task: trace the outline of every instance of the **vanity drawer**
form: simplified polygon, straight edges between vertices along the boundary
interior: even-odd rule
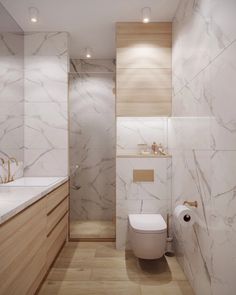
[[[45,199],[42,199],[29,207],[8,221],[0,227],[0,294],[26,294],[31,287],[38,276],[38,272],[42,272],[43,277],[46,272],[45,264],[46,256],[45,242],[46,238],[46,214]]]
[[[60,220],[68,211],[68,197],[66,197],[60,204],[55,207],[53,211],[50,212],[47,216],[47,235],[51,234],[50,233]]]
[[[67,195],[68,197],[69,191],[69,184],[67,181],[66,183],[62,185],[58,188],[53,191],[47,195],[46,200],[47,198],[47,214],[51,212]]]
[[[46,262],[47,268],[49,268],[54,260],[63,244],[66,240],[67,239],[68,225],[68,213],[66,213],[66,214],[56,226],[50,233],[47,237],[46,244],[47,253],[47,257]]]

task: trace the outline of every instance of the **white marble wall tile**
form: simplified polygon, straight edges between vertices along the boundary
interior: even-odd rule
[[[68,169],[68,163],[67,159],[68,155],[68,149],[55,149],[50,148],[46,149],[25,149],[24,158],[24,176],[34,177],[39,176],[47,177],[54,176],[66,176],[69,174]]]
[[[188,277],[195,290],[199,285],[201,281],[201,290],[202,294],[208,294],[210,287],[211,274],[212,276],[211,260],[212,256],[210,255],[211,247],[209,240],[212,240],[211,235],[211,221],[210,217],[212,212],[211,191],[211,168],[210,164],[211,156],[211,151],[173,151],[172,170],[173,168],[172,190],[174,198],[173,201],[173,210],[177,205],[182,204],[186,200],[196,200],[198,203],[198,208],[194,210],[197,218],[194,227],[186,228],[181,227],[177,220],[173,217],[172,221],[176,247],[176,254],[185,270],[188,274]]]
[[[68,141],[68,71],[69,67],[68,50],[68,34],[63,32],[51,32],[47,33],[39,32],[34,33],[27,33],[24,40],[25,52],[25,77],[24,81],[25,91],[25,101],[24,116],[25,120],[24,131],[24,137],[25,147],[24,151],[25,163],[25,170],[24,172],[26,176],[64,176],[68,175],[68,156],[69,152]]]
[[[96,150],[90,152],[89,157],[78,161],[78,168],[74,168],[75,173],[72,174],[71,179],[71,218],[75,220],[77,219],[82,220],[110,220],[114,217],[115,203],[115,158],[101,157],[100,153]]]
[[[210,128],[211,126],[211,117],[182,117],[180,118],[173,118],[169,119],[168,126],[168,145],[170,153],[172,149],[176,149],[187,150],[197,149],[206,150],[211,148]]]
[[[9,56],[11,55],[1,56],[0,54],[0,102],[9,102],[14,101],[21,102],[24,100],[23,77],[24,73],[23,72],[23,53],[22,51],[22,56],[18,55],[19,56]],[[23,38],[23,36],[20,37]],[[1,44],[0,47],[1,49]]]
[[[116,158],[116,216],[117,220],[116,224],[117,228],[116,241],[116,247],[119,249],[129,248],[128,229],[128,214],[137,213],[160,213],[165,219],[169,208],[168,208],[170,197],[170,182],[168,178],[168,170],[170,165],[171,159],[129,158]],[[133,183],[133,169],[154,169],[155,179],[154,177],[154,182],[147,182]]]
[[[236,151],[217,151],[212,154],[212,193],[213,213],[211,217],[211,224],[213,241],[212,248],[212,262],[213,278],[212,289],[213,294],[222,294],[226,289],[228,294],[234,294],[236,285],[235,281],[234,272],[236,268],[236,256],[235,252],[236,242],[236,220],[235,216],[236,200],[235,193],[236,183],[235,179],[236,167]]]
[[[115,105],[114,96],[111,89],[114,87],[113,75],[105,75],[101,74],[97,75],[74,75],[70,75],[70,120],[71,132],[70,145],[73,149],[73,146],[81,152],[89,147],[89,149],[102,149],[109,154],[114,151],[115,145],[115,119],[114,115],[115,109]]]
[[[67,56],[68,58],[68,33],[66,32],[31,32],[25,34],[24,43],[25,47],[24,52],[25,52],[25,56],[56,56],[58,57],[63,56]]]
[[[68,108],[67,103],[25,103],[25,118],[24,123],[25,145],[25,149],[46,149],[50,148],[59,149],[66,149],[68,146],[68,128],[67,124],[68,120]]]
[[[179,91],[176,93],[172,102],[172,117],[212,117],[211,106],[211,100],[210,83],[209,85],[210,79],[210,70],[206,70],[197,75],[197,77],[186,85]]]
[[[236,36],[234,28],[235,22],[232,11],[235,11],[236,6],[235,1],[231,0],[226,3],[223,3],[219,0],[215,1],[211,0],[202,1],[186,0],[181,0],[179,7],[174,20],[173,53],[173,85],[175,94],[184,86],[195,78],[206,67],[228,46],[235,40]]]
[[[22,151],[24,143],[23,142],[24,139],[23,134],[23,118],[24,106],[22,102],[19,103],[15,102],[1,102],[0,113],[0,149],[6,153],[9,154],[8,150],[13,149],[17,150],[18,149]],[[19,160],[23,159],[23,155],[21,155],[19,159]],[[12,155],[10,156],[14,156],[16,155]]]
[[[236,150],[236,115],[235,104],[236,82],[236,60],[235,56],[236,48],[236,42],[224,50],[224,51],[210,67],[211,79],[211,85],[210,83],[212,100],[211,103],[211,110],[213,119],[211,129],[213,144],[214,149]]]
[[[141,199],[160,200],[168,198],[167,193],[167,163],[168,159],[162,158],[158,159],[148,158],[117,158],[116,165],[117,189],[116,198],[121,200],[130,199]],[[133,183],[133,169],[154,169],[154,182],[147,182]]]
[[[6,161],[11,157],[15,157],[17,160],[22,161],[18,159],[22,159],[23,157],[24,151],[23,153],[23,148],[21,149],[17,148],[13,149],[15,148],[6,148],[8,149],[3,150],[5,149],[0,150],[0,158],[2,158]]]
[[[199,206],[196,211],[198,219],[194,227],[190,229],[182,228],[177,221],[173,222],[175,243],[178,258],[197,295],[208,294],[216,295],[224,293],[234,295],[236,286],[233,274],[236,267],[235,248],[236,243],[235,236],[235,162],[235,103],[234,99],[236,82],[235,77],[235,48],[236,35],[234,14],[236,7],[236,2],[232,0],[226,1],[215,0],[199,1],[191,1],[181,0],[174,22],[173,51],[173,115],[187,118],[171,119],[169,133],[170,145],[172,157],[172,186],[173,208],[185,199],[197,199]],[[203,59],[198,62],[201,54]]]
[[[35,56],[25,56],[25,102],[67,102],[68,82],[68,60],[67,56],[48,56],[39,55]]]
[[[70,86],[69,90],[70,108],[70,160],[71,182],[71,218],[75,220],[113,220],[115,213],[115,98],[113,93],[114,83],[114,73],[103,74],[110,71],[109,65],[113,65],[112,60],[108,60],[104,63],[100,60],[72,60],[73,71],[79,72],[70,74]]]
[[[179,5],[179,8],[175,17],[174,23],[173,48],[173,75],[174,81],[173,85],[175,94],[188,82],[189,82],[205,67],[210,63],[210,51],[209,46],[211,42],[210,35],[208,34],[209,20],[205,13],[206,10],[208,10],[209,0],[204,1],[182,0]],[[184,49],[184,55],[182,53]],[[198,28],[197,30],[193,28]]]
[[[147,144],[150,148],[153,142],[162,143],[163,147],[167,148],[167,118],[159,118],[155,117],[151,118],[144,118],[119,117],[117,120],[117,153],[138,153],[138,144]]]
[[[24,66],[23,62],[24,46],[23,33],[18,29],[13,32],[1,32],[2,27],[0,30],[0,150],[1,157],[5,158],[14,156],[18,158],[18,160],[23,161],[23,148],[24,144],[23,123],[24,118],[23,115],[24,109],[23,102],[24,98],[23,67]],[[2,13],[2,7],[0,7],[2,16],[4,14],[4,10]],[[7,20],[6,16],[5,20]]]
[[[71,59],[70,62],[70,71],[71,73],[75,72],[84,73],[104,73],[115,72],[116,68],[115,67],[115,60],[113,59],[87,59]]]

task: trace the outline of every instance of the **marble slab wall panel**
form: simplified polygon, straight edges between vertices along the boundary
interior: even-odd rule
[[[127,117],[117,117],[117,154],[121,154],[138,153],[138,144],[147,144],[150,149],[153,142],[160,143],[167,149],[168,122],[168,118],[148,117],[139,117],[135,118]]]
[[[68,34],[65,32],[38,32],[36,33],[26,33],[24,41],[25,49],[25,77],[24,81],[25,91],[24,118],[25,116],[24,133],[25,137],[24,144],[24,153],[25,161],[24,176],[63,176],[68,175],[68,73],[69,69],[68,46]]]
[[[23,129],[24,119],[23,115],[24,109],[24,78],[24,38],[22,30],[1,4],[0,5],[0,157],[6,159],[13,156],[17,158],[18,160],[23,161],[24,155],[23,151],[24,141],[24,127]]]
[[[69,91],[70,107],[70,160],[71,182],[71,218],[74,220],[110,220],[114,219],[115,211],[115,97],[113,93],[115,75],[112,71],[113,67],[113,60],[108,60],[104,63],[100,60],[73,60],[73,66],[77,73],[70,73],[70,87]],[[108,68],[108,70],[103,69]]]
[[[170,180],[168,170],[170,166],[171,160],[170,158],[126,158],[118,157],[116,161],[116,245],[117,249],[121,249],[130,248],[128,233],[128,214],[147,213],[159,213],[166,219],[169,207],[168,208],[169,202],[171,196],[170,191]],[[154,182],[147,182],[133,183],[133,169],[154,169]]]
[[[94,73],[113,73],[117,70],[116,69],[115,59],[71,59],[70,62],[70,72],[73,73],[77,73],[75,72],[82,73],[89,73],[87,72]]]
[[[231,295],[235,294],[236,285],[233,273],[236,268],[236,257],[235,253],[236,237],[236,223],[235,214],[236,210],[235,197],[235,163],[236,151],[235,130],[236,106],[235,102],[236,86],[236,56],[236,21],[235,16],[236,4],[234,0],[224,1],[216,0],[196,1],[181,0],[173,24],[173,114],[176,118],[171,118],[168,125],[169,151],[172,155],[172,188],[173,208],[185,200],[197,200],[200,207],[196,209],[197,221],[193,228],[183,228],[174,219],[174,237],[177,255],[182,266],[197,295],[215,295],[224,294]]]

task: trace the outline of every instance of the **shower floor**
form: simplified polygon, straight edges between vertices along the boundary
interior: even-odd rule
[[[71,219],[70,224],[70,238],[77,239],[75,238],[84,239],[97,239],[95,238],[104,239],[115,239],[115,223],[112,221],[72,221]]]

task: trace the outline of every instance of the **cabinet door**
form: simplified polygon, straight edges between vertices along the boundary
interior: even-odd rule
[[[46,237],[46,206],[45,199],[42,199],[5,223],[0,228],[0,294],[29,294],[27,293],[33,294],[37,288],[39,283],[42,279],[46,272],[46,249],[45,245]]]

